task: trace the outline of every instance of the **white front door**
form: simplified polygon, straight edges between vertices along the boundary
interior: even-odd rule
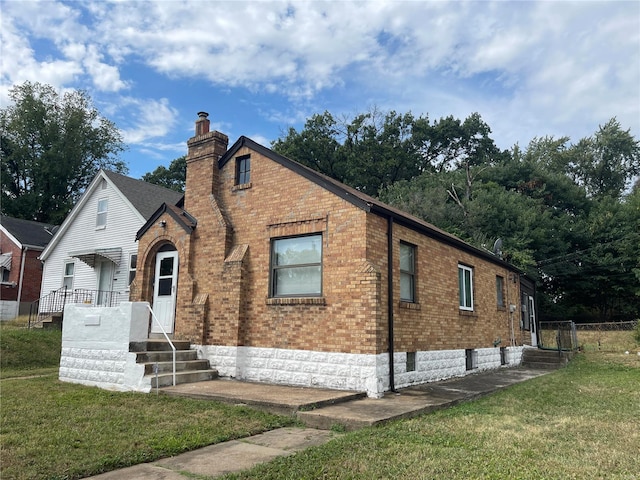
[[[178,251],[170,251],[168,252],[158,252],[156,259],[156,266],[154,286],[153,312],[166,333],[173,333],[173,328],[175,312],[178,268]],[[152,323],[151,333],[163,333],[155,319]]]
[[[114,269],[114,264],[110,261],[103,261],[99,263],[97,305],[100,306],[110,306],[109,301],[112,294],[113,275]]]
[[[527,313],[529,317],[529,321],[531,338],[531,345],[536,346],[538,345],[536,328],[535,307],[534,298],[529,295],[527,305]]]

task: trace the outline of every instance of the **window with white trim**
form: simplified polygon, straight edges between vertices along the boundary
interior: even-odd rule
[[[131,284],[135,278],[136,274],[137,262],[137,254],[131,254],[129,258],[129,272],[128,285],[132,285]]]
[[[322,295],[322,234],[310,235],[273,239],[271,243],[271,258],[270,297],[318,296]]]
[[[108,198],[103,198],[98,200],[97,212],[96,223],[96,228],[102,228],[106,227],[107,222],[108,202]]]
[[[74,274],[75,266],[75,262],[65,262],[64,266],[63,283],[62,287],[71,290],[73,287]]]
[[[473,268],[465,265],[459,264],[458,267],[459,293],[459,306],[460,310],[473,311]]]
[[[400,300],[406,302],[415,302],[415,246],[401,242],[400,245]]]

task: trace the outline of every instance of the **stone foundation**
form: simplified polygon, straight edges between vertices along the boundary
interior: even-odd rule
[[[389,354],[370,355],[247,347],[209,346],[197,346],[199,358],[208,359],[221,375],[241,380],[297,386],[359,391],[365,391],[369,397],[380,398],[389,388]],[[519,365],[523,347],[508,347],[506,351],[507,363],[502,365],[500,347],[476,350],[476,367],[470,370],[466,369],[466,350],[452,350],[416,352],[415,371],[407,371],[407,352],[394,353],[394,379],[396,388],[402,388],[464,375],[478,371]]]

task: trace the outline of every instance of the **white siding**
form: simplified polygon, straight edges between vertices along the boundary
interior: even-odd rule
[[[44,264],[41,297],[62,287],[64,266],[67,261],[75,261],[75,270],[73,288],[96,290],[98,286],[97,271],[80,260],[71,258],[69,252],[93,249],[99,249],[121,247],[122,253],[119,264],[115,269],[112,290],[122,292],[121,301],[128,301],[129,255],[137,253],[136,233],[144,223],[143,219],[108,181],[106,189],[102,189],[99,181],[96,188],[86,193],[87,197],[76,206],[81,209],[74,213],[75,217],[52,248]],[[96,228],[96,220],[98,199],[108,198],[108,210],[106,228]]]

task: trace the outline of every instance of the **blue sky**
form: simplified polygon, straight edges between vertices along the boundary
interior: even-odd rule
[[[0,0],[0,105],[6,106],[10,87],[28,80],[51,84],[58,89],[86,89],[99,110],[122,130],[128,149],[122,157],[128,164],[130,175],[136,178],[186,153],[186,141],[193,133],[198,111],[208,111],[214,128],[229,135],[231,143],[243,134],[267,146],[291,126],[300,129],[309,116],[326,110],[337,116],[349,117],[373,108],[426,115],[433,120],[450,115],[463,119],[477,111],[492,129],[492,136],[500,147],[525,146],[536,136],[569,136],[573,142],[590,135],[614,116],[640,140],[640,1],[480,1],[468,2],[384,1],[361,2],[251,1],[56,1]]]

